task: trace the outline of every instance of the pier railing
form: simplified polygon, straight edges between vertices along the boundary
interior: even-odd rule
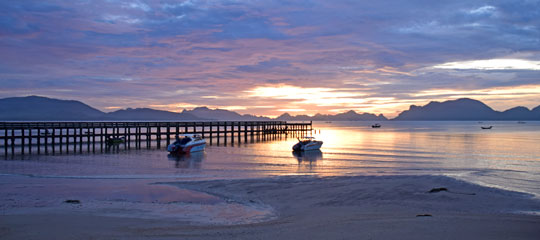
[[[265,140],[273,136],[289,134],[298,135],[305,134],[312,131],[312,123],[276,121],[214,121],[182,122],[140,122],[131,121],[127,122],[0,122],[0,149],[4,156],[20,154],[40,154],[78,152],[90,152],[103,151],[120,144],[127,149],[135,148],[139,149],[144,147],[149,148],[154,147],[161,148],[163,144],[169,145],[174,140],[176,135],[196,133],[202,135],[211,144],[234,144],[235,140],[239,143],[247,143],[256,140]]]

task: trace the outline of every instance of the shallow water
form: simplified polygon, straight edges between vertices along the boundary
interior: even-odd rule
[[[315,122],[313,136],[325,141],[321,151],[292,154],[291,147],[297,140],[291,136],[287,137],[283,136],[273,140],[250,143],[243,143],[232,146],[207,146],[206,151],[178,158],[169,156],[165,149],[121,150],[115,152],[74,154],[18,156],[0,161],[0,174],[28,175],[36,177],[59,178],[181,179],[186,180],[247,178],[286,175],[307,175],[330,176],[357,175],[447,175],[479,184],[530,193],[540,197],[540,122],[528,122],[522,125],[515,122],[408,122],[388,121],[381,123],[383,128],[375,129],[371,128],[371,122]],[[479,127],[493,125],[492,130],[483,130]]]

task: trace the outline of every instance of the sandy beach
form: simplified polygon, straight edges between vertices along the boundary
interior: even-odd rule
[[[252,179],[200,181],[156,181],[129,179],[72,179],[36,178],[21,176],[1,176],[1,209],[0,234],[3,239],[537,239],[540,235],[540,202],[531,195],[480,186],[441,176],[376,176],[336,177],[288,176]],[[79,200],[73,204],[65,200]]]
[[[0,229],[0,240],[91,240],[102,239],[137,240],[332,240],[336,239],[457,240],[540,240],[540,0],[365,1],[339,0],[257,1],[251,0],[0,0]]]

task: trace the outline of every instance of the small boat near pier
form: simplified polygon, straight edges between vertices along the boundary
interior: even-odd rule
[[[177,136],[176,141],[172,143],[167,147],[167,151],[171,153],[172,154],[178,154],[195,152],[202,151],[205,149],[206,144],[206,140],[202,138],[203,137],[199,134],[184,134]]]
[[[112,146],[121,144],[125,143],[125,137],[116,137],[108,136],[105,142],[107,146]]]
[[[321,147],[323,143],[323,141],[317,140],[313,137],[304,137],[300,138],[296,138],[298,139],[298,143],[295,144],[292,148],[293,151],[302,151],[319,150]]]

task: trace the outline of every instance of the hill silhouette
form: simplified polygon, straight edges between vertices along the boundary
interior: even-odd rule
[[[0,119],[5,120],[54,120],[96,120],[101,118],[104,114],[104,113],[81,102],[72,100],[62,100],[36,96],[30,96],[26,97],[16,97],[0,99]]]
[[[81,102],[73,100],[62,100],[36,96],[30,96],[26,97],[17,97],[0,99],[0,120],[11,121],[40,121],[47,120],[52,121],[105,120],[198,120],[202,119],[189,114],[177,113],[146,108],[129,109],[124,109],[109,113],[102,112]]]
[[[16,97],[0,99],[0,120],[5,121],[53,121],[102,120],[168,120],[172,121],[191,120],[218,120],[241,121],[270,120],[270,118],[246,114],[242,115],[233,111],[221,109],[210,109],[206,107],[198,107],[191,110],[185,110],[180,113],[144,108],[129,108],[107,113],[91,107],[79,101],[71,100],[62,100],[36,96]],[[502,112],[496,111],[480,101],[467,98],[454,100],[442,102],[433,101],[424,106],[411,105],[409,109],[399,114],[394,120],[427,120],[432,121],[447,120],[540,120],[540,105],[530,110],[525,107],[515,107]],[[313,116],[303,115],[292,116],[286,112],[275,120],[292,121],[380,121],[388,120],[385,116],[366,113],[359,114],[353,110],[333,115],[317,114]]]
[[[191,110],[183,110],[181,114],[189,114],[197,117],[202,119],[213,120],[220,120],[243,121],[264,120],[268,120],[271,118],[264,117],[260,117],[248,114],[242,115],[233,111],[226,110],[222,109],[210,109],[207,107],[198,107]]]
[[[134,109],[128,108],[105,114],[105,119],[110,120],[171,120],[201,120],[204,118],[200,118],[188,113],[178,113],[166,111],[158,110],[147,108],[138,108]]]
[[[317,114],[313,116],[303,115],[292,116],[288,113],[285,113],[276,118],[277,120],[290,121],[384,121],[388,119],[381,114],[377,115],[368,113],[359,114],[352,110],[350,111],[333,115]]]
[[[411,105],[409,109],[400,113],[394,120],[424,120],[428,121],[451,120],[540,120],[540,105],[532,110],[524,107],[517,107],[501,112],[493,110],[492,108],[477,100],[466,98],[442,102],[433,101],[424,106]]]

